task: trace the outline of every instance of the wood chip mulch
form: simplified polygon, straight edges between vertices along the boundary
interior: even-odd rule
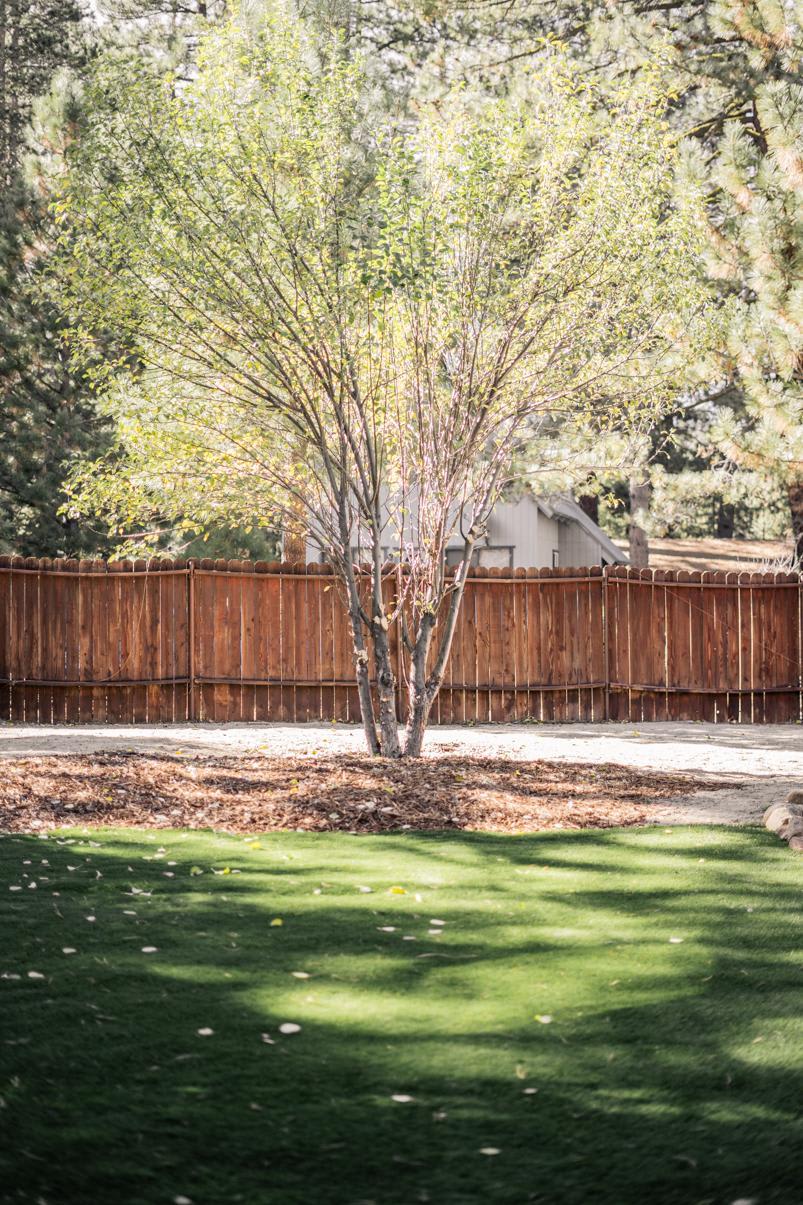
[[[243,832],[286,829],[364,832],[446,829],[525,831],[637,825],[649,821],[651,806],[709,785],[681,775],[639,772],[616,764],[595,766],[463,756],[428,758],[407,762],[385,762],[358,755],[274,757],[246,754],[233,757],[191,757],[131,754],[5,758],[0,764],[0,830],[27,832],[67,825],[118,825],[155,828],[207,828]]]

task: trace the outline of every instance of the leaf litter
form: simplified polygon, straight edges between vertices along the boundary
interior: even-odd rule
[[[0,799],[0,830],[29,832],[67,824],[145,826],[152,828],[210,828],[241,832],[280,830],[368,832],[459,829],[523,832],[557,829],[607,828],[648,823],[651,806],[709,785],[686,775],[641,771],[618,765],[586,765],[472,756],[442,756],[405,761],[385,761],[358,754],[305,758],[245,753],[238,756],[185,758],[134,753],[101,754],[4,759],[4,787]],[[391,792],[393,806],[379,806],[378,798]]]

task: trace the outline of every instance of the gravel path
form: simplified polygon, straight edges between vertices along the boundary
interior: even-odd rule
[[[792,725],[743,726],[677,722],[636,725],[608,724],[543,725],[501,725],[431,728],[425,750],[430,757],[440,752],[530,760],[540,759],[589,764],[609,763],[640,769],[686,773],[720,788],[673,799],[650,810],[655,823],[756,823],[769,802],[782,801],[790,789],[803,787],[803,727]],[[274,756],[302,754],[313,749],[324,755],[363,750],[361,729],[344,725],[219,725],[35,727],[0,724],[0,758],[127,751],[229,756],[240,751],[256,751]],[[733,790],[721,790],[723,784],[733,784]]]

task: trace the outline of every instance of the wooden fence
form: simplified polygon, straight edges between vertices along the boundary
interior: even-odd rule
[[[0,557],[0,719],[35,723],[314,720],[356,721],[359,717],[348,624],[338,584],[325,566],[212,561],[82,562]],[[446,681],[437,703],[434,722],[650,720],[679,719],[756,722],[800,721],[802,704],[801,580],[798,575],[639,571],[617,566],[609,569],[508,570],[476,569],[469,578]],[[406,692],[397,631],[391,634],[403,712]]]

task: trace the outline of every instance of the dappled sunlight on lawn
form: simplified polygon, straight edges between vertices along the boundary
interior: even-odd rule
[[[3,838],[0,902],[5,908],[3,1077],[10,1137],[0,1172],[26,1199],[80,1205],[89,1200],[289,1203],[535,1202],[729,1202],[741,1198],[792,1205],[799,1184],[792,1140],[801,1091],[799,866],[764,832],[700,828],[522,836],[427,833],[388,837],[279,833],[258,838],[179,831],[72,830],[45,840],[17,835]]]

